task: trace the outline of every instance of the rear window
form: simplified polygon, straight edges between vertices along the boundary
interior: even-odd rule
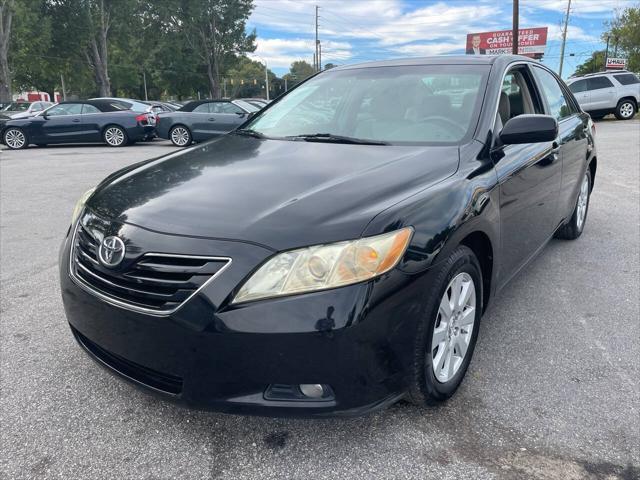
[[[614,77],[620,84],[625,85],[637,84],[640,83],[640,79],[633,74],[631,73],[625,73],[627,74],[622,74],[614,75]]]
[[[605,77],[594,77],[588,79],[588,90],[595,90],[597,89],[613,87],[613,84],[609,78]]]

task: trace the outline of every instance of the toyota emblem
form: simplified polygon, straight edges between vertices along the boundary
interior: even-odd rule
[[[118,236],[110,236],[103,239],[98,250],[99,261],[105,266],[111,268],[115,267],[121,263],[124,258],[126,248],[124,243]]]

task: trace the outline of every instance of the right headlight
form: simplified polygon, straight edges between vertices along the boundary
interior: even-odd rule
[[[84,208],[86,202],[91,196],[95,190],[95,186],[82,194],[78,200],[76,204],[72,213],[71,224],[75,224],[76,221]]]
[[[405,253],[413,232],[413,227],[407,227],[393,232],[357,240],[314,246],[280,253],[269,260],[253,274],[239,290],[231,303],[237,303],[252,300],[327,289],[356,283],[379,276],[395,267]]]

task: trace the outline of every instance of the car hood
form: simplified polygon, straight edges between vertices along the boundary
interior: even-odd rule
[[[213,141],[166,156],[124,173],[100,185],[87,204],[95,213],[112,220],[134,224],[157,232],[252,242],[278,250],[359,237],[366,226],[378,213],[401,200],[450,176],[457,170],[459,155],[457,146],[377,146],[260,139],[231,134]]]

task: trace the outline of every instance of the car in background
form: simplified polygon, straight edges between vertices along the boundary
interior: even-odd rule
[[[88,101],[67,101],[52,106],[33,117],[8,120],[0,130],[0,137],[5,145],[11,149],[22,149],[31,144],[42,146],[65,143],[104,143],[115,148],[134,143],[152,134],[155,128],[155,121],[151,123],[149,114],[135,112],[127,108],[120,102],[109,100],[90,100]]]
[[[6,108],[10,106],[13,102],[0,102],[0,112],[4,111]]]
[[[261,109],[243,100],[201,100],[189,102],[177,111],[158,115],[157,130],[158,137],[171,140],[174,145],[182,147],[187,146],[194,142],[200,142],[228,133],[246,121],[250,115]]]
[[[579,103],[582,109],[596,119],[602,119],[605,115],[613,113],[618,120],[631,120],[638,111],[640,103],[640,79],[634,73],[623,70],[621,71],[610,71],[595,73],[568,79],[567,84]]]
[[[13,118],[25,118],[36,114],[53,105],[53,102],[41,101],[36,101],[34,102],[12,102],[5,106],[0,113],[0,117]]]

